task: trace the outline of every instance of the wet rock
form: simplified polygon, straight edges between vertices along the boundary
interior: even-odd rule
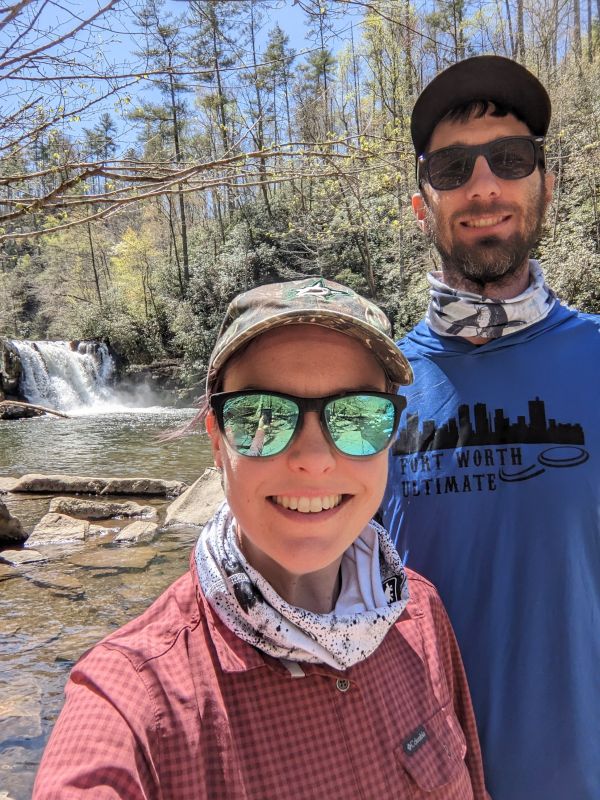
[[[0,619],[0,638],[7,638],[15,635],[20,629],[19,625],[12,621],[8,620]]]
[[[71,497],[55,497],[50,504],[49,511],[88,519],[102,519],[139,517],[145,519],[154,519],[157,515],[156,509],[149,505],[142,506],[132,501],[122,502],[97,501]]]
[[[142,540],[149,540],[153,538],[158,528],[158,524],[145,520],[138,520],[128,525],[115,537],[114,542],[136,542]]]
[[[69,556],[68,560],[71,564],[88,569],[99,570],[113,569],[124,570],[145,570],[157,555],[156,551],[149,547],[116,548],[104,547],[92,551],[79,553]]]
[[[22,550],[8,550],[0,551],[0,561],[3,561],[13,566],[18,566],[31,563],[46,561],[47,557],[36,550],[30,549],[26,549]]]
[[[68,662],[73,663],[79,659],[86,651],[104,638],[114,629],[108,627],[94,626],[87,626],[86,628],[62,637],[57,643],[55,654],[55,660],[59,662]]]
[[[23,572],[24,577],[38,587],[51,590],[51,592],[60,596],[66,596],[72,599],[80,599],[85,595],[84,588],[81,582],[71,575],[67,575],[53,570],[38,570],[34,573],[30,572]]]
[[[63,633],[65,626],[55,621],[45,621],[42,625],[32,630],[32,625],[30,621],[28,629],[23,625],[19,627],[18,631],[10,637],[5,637],[2,644],[2,654],[3,658],[14,655],[20,659],[25,653],[41,650],[57,641]],[[31,590],[34,594],[33,603],[39,602],[40,591],[34,586]]]
[[[12,516],[4,503],[0,499],[0,544],[4,545],[9,544],[17,544],[27,540],[27,535],[23,529],[20,520]]]
[[[0,563],[0,582],[13,578],[17,577],[18,573],[13,567],[8,565],[9,564]]]
[[[149,478],[99,478],[63,475],[45,475],[32,473],[22,476],[13,487],[12,492],[40,492],[56,494],[87,494],[104,495],[108,494],[139,495],[151,495],[171,497],[177,497],[187,489],[187,485],[183,482]]]
[[[56,513],[47,513],[34,528],[26,543],[27,547],[40,546],[65,542],[83,542],[90,533],[90,523],[86,520],[82,520]]]
[[[34,739],[41,735],[41,691],[39,685],[33,679],[18,678],[8,681],[0,680],[0,742],[15,739]]]
[[[165,522],[165,527],[171,525],[193,525],[201,527],[207,522],[224,499],[219,472],[213,468],[209,468],[180,496],[167,507]]]

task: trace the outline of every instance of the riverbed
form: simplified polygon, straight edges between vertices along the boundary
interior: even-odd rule
[[[46,561],[14,567],[0,564],[0,799],[5,800],[29,800],[39,759],[63,701],[63,688],[72,665],[83,652],[108,633],[143,611],[171,582],[188,568],[189,555],[199,532],[196,527],[169,528],[148,543],[123,546],[111,542],[124,520],[108,522],[109,532],[82,543],[45,548]],[[129,477],[144,476],[193,482],[212,461],[206,437],[197,434],[165,444],[157,440],[158,433],[184,426],[194,414],[191,409],[132,409],[119,414],[79,416],[69,420],[47,417],[0,423],[0,476],[18,476],[30,472]],[[2,495],[12,514],[20,518],[27,530],[46,512],[51,496]],[[161,520],[169,501],[128,498],[156,506]]]

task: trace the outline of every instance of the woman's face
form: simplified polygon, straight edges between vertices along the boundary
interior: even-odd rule
[[[317,413],[311,411],[305,415],[303,427],[283,454],[269,457],[248,457],[237,454],[222,437],[211,415],[207,421],[216,466],[223,468],[225,493],[238,524],[242,549],[251,564],[268,579],[269,563],[274,562],[291,574],[302,575],[320,570],[334,563],[357,537],[379,506],[387,478],[387,451],[365,458],[350,458],[338,453],[323,434]],[[355,339],[335,331],[312,325],[294,325],[275,329],[256,338],[244,352],[225,367],[223,390],[265,389],[303,397],[320,397],[352,390],[386,391],[384,371],[372,354]],[[334,508],[315,511],[291,510],[290,505],[299,508],[322,508],[321,499],[334,497]]]

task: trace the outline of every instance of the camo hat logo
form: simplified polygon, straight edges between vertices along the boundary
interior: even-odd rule
[[[276,327],[293,324],[312,324],[332,328],[355,338],[372,351],[374,356],[380,363],[391,383],[396,387],[410,383],[412,379],[411,368],[391,337],[391,325],[386,315],[376,305],[345,286],[322,278],[309,278],[300,280],[269,284],[257,287],[237,296],[229,305],[210,360],[207,381],[207,394],[213,390],[220,370],[231,356],[257,336]]]

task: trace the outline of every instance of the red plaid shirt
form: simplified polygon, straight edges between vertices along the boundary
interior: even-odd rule
[[[178,580],[143,614],[95,646],[75,665],[66,688],[66,702],[46,748],[34,789],[33,800],[69,800],[73,798],[142,800],[373,800],[377,798],[459,800],[486,798],[479,746],[469,694],[457,646],[442,604],[431,584],[413,573],[409,575],[411,599],[406,610],[371,657],[342,673],[318,664],[286,665],[246,644],[222,624],[202,595],[193,565],[190,572]]]

